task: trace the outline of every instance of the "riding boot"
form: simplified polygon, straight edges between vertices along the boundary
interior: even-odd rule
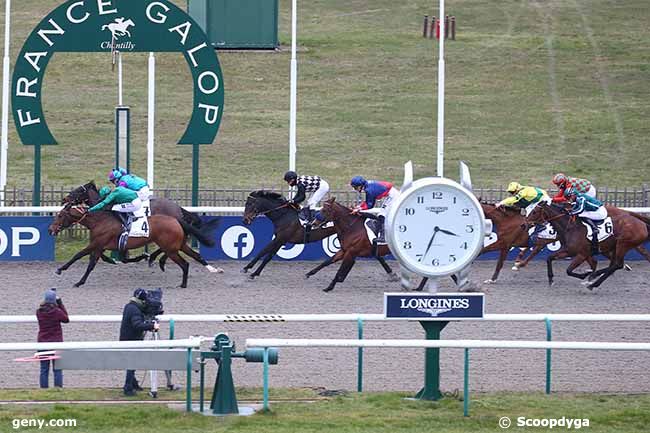
[[[591,245],[591,252],[592,256],[595,255],[599,254],[598,228],[597,224],[592,220],[587,218],[583,218],[583,222],[584,221],[590,226],[592,230]]]
[[[377,219],[377,234],[376,243],[385,243],[385,232],[384,228],[385,217],[380,215]]]

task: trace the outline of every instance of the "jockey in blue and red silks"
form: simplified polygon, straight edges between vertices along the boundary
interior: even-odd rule
[[[361,211],[373,208],[377,200],[384,199],[382,206],[378,215],[379,227],[377,235],[377,242],[381,243],[385,242],[384,237],[384,228],[385,216],[389,211],[393,200],[399,196],[400,192],[392,183],[384,181],[367,180],[360,176],[356,176],[351,179],[350,185],[358,192],[365,191],[366,195],[365,201],[355,208],[353,212],[357,213]]]

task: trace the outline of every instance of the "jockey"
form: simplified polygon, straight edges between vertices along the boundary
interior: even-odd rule
[[[287,171],[283,177],[290,187],[297,186],[297,191],[293,199],[288,201],[291,203],[299,204],[305,200],[306,196],[306,192],[313,192],[313,193],[302,208],[299,213],[300,218],[309,222],[319,222],[324,220],[318,211],[313,216],[311,207],[320,202],[329,191],[329,185],[325,180],[318,176],[298,176],[296,172],[292,171]]]
[[[125,229],[128,230],[131,221],[132,213],[140,209],[142,205],[142,203],[136,192],[124,187],[116,187],[112,192],[109,187],[105,186],[100,189],[99,193],[101,201],[89,209],[89,212],[101,211],[107,205],[113,205],[111,209],[113,211],[118,212],[118,215],[122,221]]]
[[[569,177],[562,173],[558,173],[553,177],[552,181],[558,188],[558,193],[551,199],[555,203],[567,202],[567,197],[566,193],[570,188],[575,188],[578,193],[585,194],[593,198],[596,198],[596,189],[591,183],[591,182],[585,179]]]
[[[576,188],[571,188],[566,191],[566,195],[569,200],[574,202],[572,208],[569,212],[569,214],[578,216],[592,228],[592,237],[591,241],[592,245],[592,255],[598,254],[598,225],[597,221],[601,221],[607,218],[608,214],[606,209],[602,202],[595,198],[587,194],[578,192]]]
[[[116,186],[124,187],[136,192],[140,200],[144,202],[150,199],[152,194],[151,193],[147,182],[143,179],[131,173],[127,173],[122,176],[119,180]]]
[[[353,209],[353,213],[358,213],[361,211],[370,209],[374,207],[377,200],[384,199],[383,203],[377,218],[379,222],[379,226],[376,241],[379,243],[384,243],[384,229],[385,215],[389,212],[392,201],[399,196],[400,191],[394,187],[392,183],[384,181],[367,180],[360,176],[356,176],[351,179],[350,184],[358,193],[365,191],[366,195],[365,201]]]
[[[122,177],[123,176],[127,174],[127,172],[124,168],[120,167],[112,169],[109,173],[108,178],[109,182],[116,186],[118,186],[119,181]]]
[[[539,202],[543,202],[550,203],[551,201],[546,191],[540,188],[529,186],[524,186],[516,182],[512,182],[508,185],[507,190],[512,196],[505,199],[496,204],[497,209],[503,206],[510,206],[522,209],[525,209],[525,215],[528,216]]]

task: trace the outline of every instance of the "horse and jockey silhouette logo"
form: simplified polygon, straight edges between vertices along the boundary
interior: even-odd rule
[[[130,19],[125,20],[125,17],[117,17],[115,21],[109,24],[103,25],[101,29],[110,31],[114,40],[116,40],[121,37],[126,36],[131,37],[131,34],[128,29],[131,27],[135,27],[135,23]]]

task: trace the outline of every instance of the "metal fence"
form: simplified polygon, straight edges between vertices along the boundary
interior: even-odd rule
[[[250,192],[257,189],[277,191],[289,197],[289,189],[285,186],[250,188],[199,189],[199,206],[243,207]],[[598,192],[598,198],[609,204],[619,207],[650,207],[650,186],[645,184],[638,187],[599,187]],[[190,186],[157,188],[154,195],[175,201],[182,206],[191,206],[192,192]],[[14,187],[5,189],[5,206],[32,206],[33,190],[28,188],[18,188]],[[44,186],[41,190],[40,202],[42,206],[53,206],[60,205],[62,200],[73,188],[69,187]],[[491,188],[474,188],[475,195],[487,203],[495,203],[508,195],[504,187],[493,187]],[[351,189],[330,191],[329,196],[334,196],[341,203],[351,206],[360,202],[362,197]],[[87,229],[75,225],[73,228],[66,230],[64,235],[68,238],[87,238]],[[548,190],[552,195],[557,191]]]

